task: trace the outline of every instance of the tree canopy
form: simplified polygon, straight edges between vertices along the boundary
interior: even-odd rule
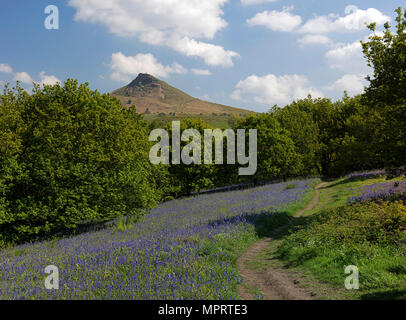
[[[38,237],[75,228],[82,225],[110,220],[123,215],[139,215],[139,209],[150,207],[160,200],[163,191],[158,187],[165,177],[161,169],[151,165],[148,160],[149,142],[147,138],[148,127],[134,108],[123,109],[118,99],[111,99],[109,95],[90,90],[87,84],[78,85],[76,80],[67,80],[64,85],[43,86],[35,85],[32,94],[28,94],[18,86],[12,90],[6,87],[0,98],[0,161],[2,162],[0,212],[0,229],[2,237],[10,237],[14,240]]]

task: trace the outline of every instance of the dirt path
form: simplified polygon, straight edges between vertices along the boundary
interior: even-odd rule
[[[242,300],[251,300],[255,299],[254,295],[245,287],[256,288],[260,290],[265,300],[309,300],[314,298],[312,293],[307,291],[296,284],[294,280],[289,277],[283,270],[272,268],[268,268],[265,272],[261,272],[250,269],[247,265],[247,262],[254,261],[257,255],[262,251],[269,247],[275,236],[279,234],[281,230],[294,223],[295,218],[289,223],[282,226],[273,231],[269,238],[263,239],[252,246],[239,258],[237,263],[240,273],[244,280],[244,286],[240,285],[239,290],[239,295]],[[321,183],[315,189],[315,194],[313,198],[306,208],[297,212],[294,216],[294,218],[300,217],[305,211],[312,210],[317,204],[319,200],[320,191],[318,191],[328,183]]]

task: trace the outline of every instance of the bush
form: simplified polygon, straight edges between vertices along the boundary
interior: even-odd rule
[[[0,240],[17,242],[35,239],[61,232],[72,231],[80,226],[108,221],[124,215],[135,216],[140,214],[140,208],[152,207],[160,198],[165,188],[157,188],[165,185],[167,177],[163,169],[151,165],[148,159],[149,144],[147,126],[134,108],[123,109],[117,99],[89,89],[88,84],[79,84],[74,80],[67,80],[63,86],[59,85],[41,87],[36,85],[31,96],[18,86],[12,90],[6,88],[0,100],[0,135],[2,139],[0,150],[1,171],[0,176]]]
[[[404,267],[406,263],[406,205],[401,202],[368,202],[344,206],[333,210],[327,209],[319,214],[301,219],[301,225],[294,228],[294,232],[284,238],[278,249],[276,257],[282,260],[286,265],[305,270],[306,274],[311,274],[321,281],[330,284],[339,291],[343,286],[345,278],[344,267],[355,264],[359,269],[360,290],[356,290],[350,293],[351,298],[357,297],[363,299],[405,299],[405,280]]]
[[[285,242],[285,251],[289,246],[305,245],[311,239],[316,245],[334,247],[343,245],[366,244],[393,245],[399,244],[400,242],[406,244],[406,205],[401,201],[392,202],[387,201],[380,203],[371,202],[365,203],[359,203],[323,211],[313,217],[309,218],[303,220],[304,224],[300,226],[298,232],[292,234]]]

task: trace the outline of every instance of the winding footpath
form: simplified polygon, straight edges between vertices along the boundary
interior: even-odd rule
[[[250,269],[247,265],[250,261],[255,261],[256,256],[262,251],[268,248],[277,235],[284,229],[294,223],[295,219],[292,219],[289,223],[282,226],[273,231],[270,237],[261,240],[252,246],[238,259],[237,263],[239,271],[244,280],[244,285],[239,285],[239,295],[242,300],[252,300],[256,297],[246,288],[259,289],[263,296],[264,300],[310,300],[315,298],[312,293],[302,288],[282,270],[270,267],[265,271],[258,271]],[[316,186],[314,196],[310,203],[304,209],[297,212],[293,218],[298,218],[303,215],[306,211],[312,210],[318,203],[320,194],[320,189],[326,186],[329,183],[322,183]]]

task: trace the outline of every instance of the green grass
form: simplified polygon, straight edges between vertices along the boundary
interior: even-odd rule
[[[303,216],[308,216],[318,212],[325,209],[331,209],[335,208],[339,206],[346,205],[348,197],[353,195],[353,191],[350,189],[357,189],[362,186],[375,184],[376,183],[386,182],[391,180],[385,180],[385,178],[378,178],[363,180],[354,180],[343,178],[331,182],[326,186],[321,189],[319,201],[313,210],[307,211]]]
[[[338,288],[344,286],[344,282],[347,276],[344,272],[345,266],[354,265],[359,268],[360,276],[360,289],[352,291],[353,298],[368,299],[379,299],[383,297],[394,299],[406,299],[406,234],[400,227],[406,224],[406,206],[400,203],[392,203],[388,202],[380,204],[372,203],[339,207],[332,210],[325,210],[311,217],[304,218],[296,231],[284,238],[277,250],[276,255],[287,267],[298,267],[309,272],[321,281]]]
[[[390,202],[347,205],[347,197],[353,195],[351,188],[355,189],[361,186],[384,182],[384,178],[378,178],[360,181],[340,179],[331,183],[321,190],[320,201],[314,209],[298,220],[295,225],[281,233],[278,240],[272,243],[267,250],[259,254],[256,260],[252,262],[251,267],[258,270],[264,270],[270,267],[284,268],[287,273],[300,273],[301,284],[319,293],[319,298],[340,299],[406,299],[406,215],[406,208],[405,204]],[[343,283],[348,275],[343,272],[347,265],[354,265],[358,267],[360,272],[360,290],[346,290]]]

